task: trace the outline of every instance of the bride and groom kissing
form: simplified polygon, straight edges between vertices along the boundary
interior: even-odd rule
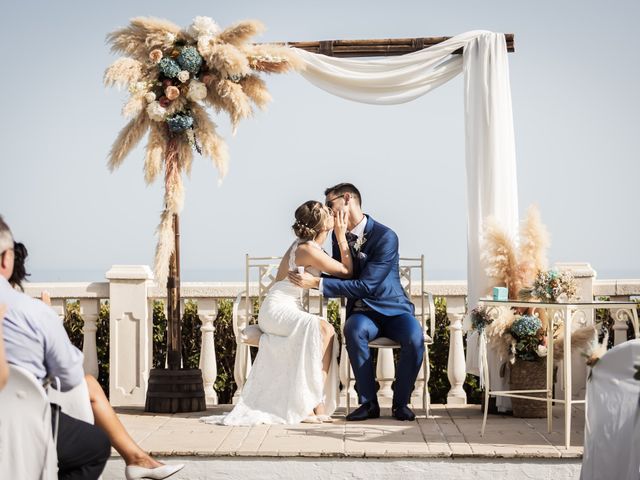
[[[401,345],[394,386],[392,414],[397,420],[410,421],[416,417],[408,406],[424,353],[423,331],[414,314],[414,307],[400,284],[398,238],[394,231],[362,213],[362,196],[354,184],[342,183],[325,190],[325,202],[307,201],[296,209],[293,227],[296,239],[283,255],[274,283],[260,307],[257,323],[262,331],[258,352],[239,400],[232,411],[223,416],[205,417],[202,421],[227,425],[284,424],[331,422],[337,403],[339,385],[337,359],[339,349],[332,325],[324,318],[304,311],[301,300],[303,289],[317,289],[327,298],[345,297],[347,301],[344,334],[349,360],[354,373],[360,406],[346,417],[349,422],[380,417],[372,357],[368,343],[381,335]],[[327,254],[321,246],[332,231],[332,255]]]

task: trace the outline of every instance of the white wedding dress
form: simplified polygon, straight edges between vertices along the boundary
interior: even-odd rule
[[[337,404],[339,380],[337,363],[338,341],[334,336],[331,365],[326,379],[323,383],[322,362],[322,343],[319,316],[308,313],[303,308],[301,299],[303,290],[285,279],[274,283],[261,305],[258,317],[258,324],[263,333],[260,339],[258,352],[238,402],[229,414],[201,418],[203,422],[227,425],[287,424],[296,424],[308,416],[319,403],[324,402],[325,412],[329,416],[335,411]],[[301,242],[297,240],[289,249],[289,270],[296,271],[295,253]],[[319,276],[320,272],[313,269],[306,270],[315,276]],[[321,249],[316,242],[308,242],[314,246]]]

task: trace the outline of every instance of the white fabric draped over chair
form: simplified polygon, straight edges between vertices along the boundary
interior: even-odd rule
[[[606,352],[592,370],[590,379],[587,384],[585,434],[584,450],[580,480],[590,480],[609,478],[619,480],[637,480],[640,476],[640,379],[633,378],[640,366],[640,339],[626,341]]]
[[[295,49],[306,65],[301,75],[315,85],[335,95],[357,102],[382,105],[401,104],[415,99],[433,90],[460,74],[464,74],[467,206],[468,220],[468,299],[471,309],[481,296],[486,295],[491,285],[482,265],[480,256],[483,221],[487,216],[494,216],[516,239],[518,227],[518,203],[515,147],[510,86],[506,42],[503,34],[484,31],[473,31],[461,34],[434,46],[406,55],[378,59],[358,60],[330,57]],[[479,374],[477,334],[468,340],[467,365],[471,373]],[[493,378],[499,378],[497,363],[490,360]],[[463,55],[451,55],[462,47]]]

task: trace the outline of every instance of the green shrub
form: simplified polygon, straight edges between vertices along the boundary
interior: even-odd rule
[[[98,380],[104,391],[107,396],[109,395],[109,306],[108,301],[101,302],[97,322],[96,340],[99,371]],[[80,302],[76,300],[66,302],[64,322],[65,329],[71,341],[78,349],[82,350],[84,337],[83,336],[84,321],[81,316],[80,311]]]

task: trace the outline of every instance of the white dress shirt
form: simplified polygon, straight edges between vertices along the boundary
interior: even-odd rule
[[[355,235],[358,237],[358,241],[363,236],[367,221],[368,217],[365,215],[363,215],[363,219],[351,230],[348,232]],[[323,279],[320,277],[318,289],[320,294],[323,294]]]

